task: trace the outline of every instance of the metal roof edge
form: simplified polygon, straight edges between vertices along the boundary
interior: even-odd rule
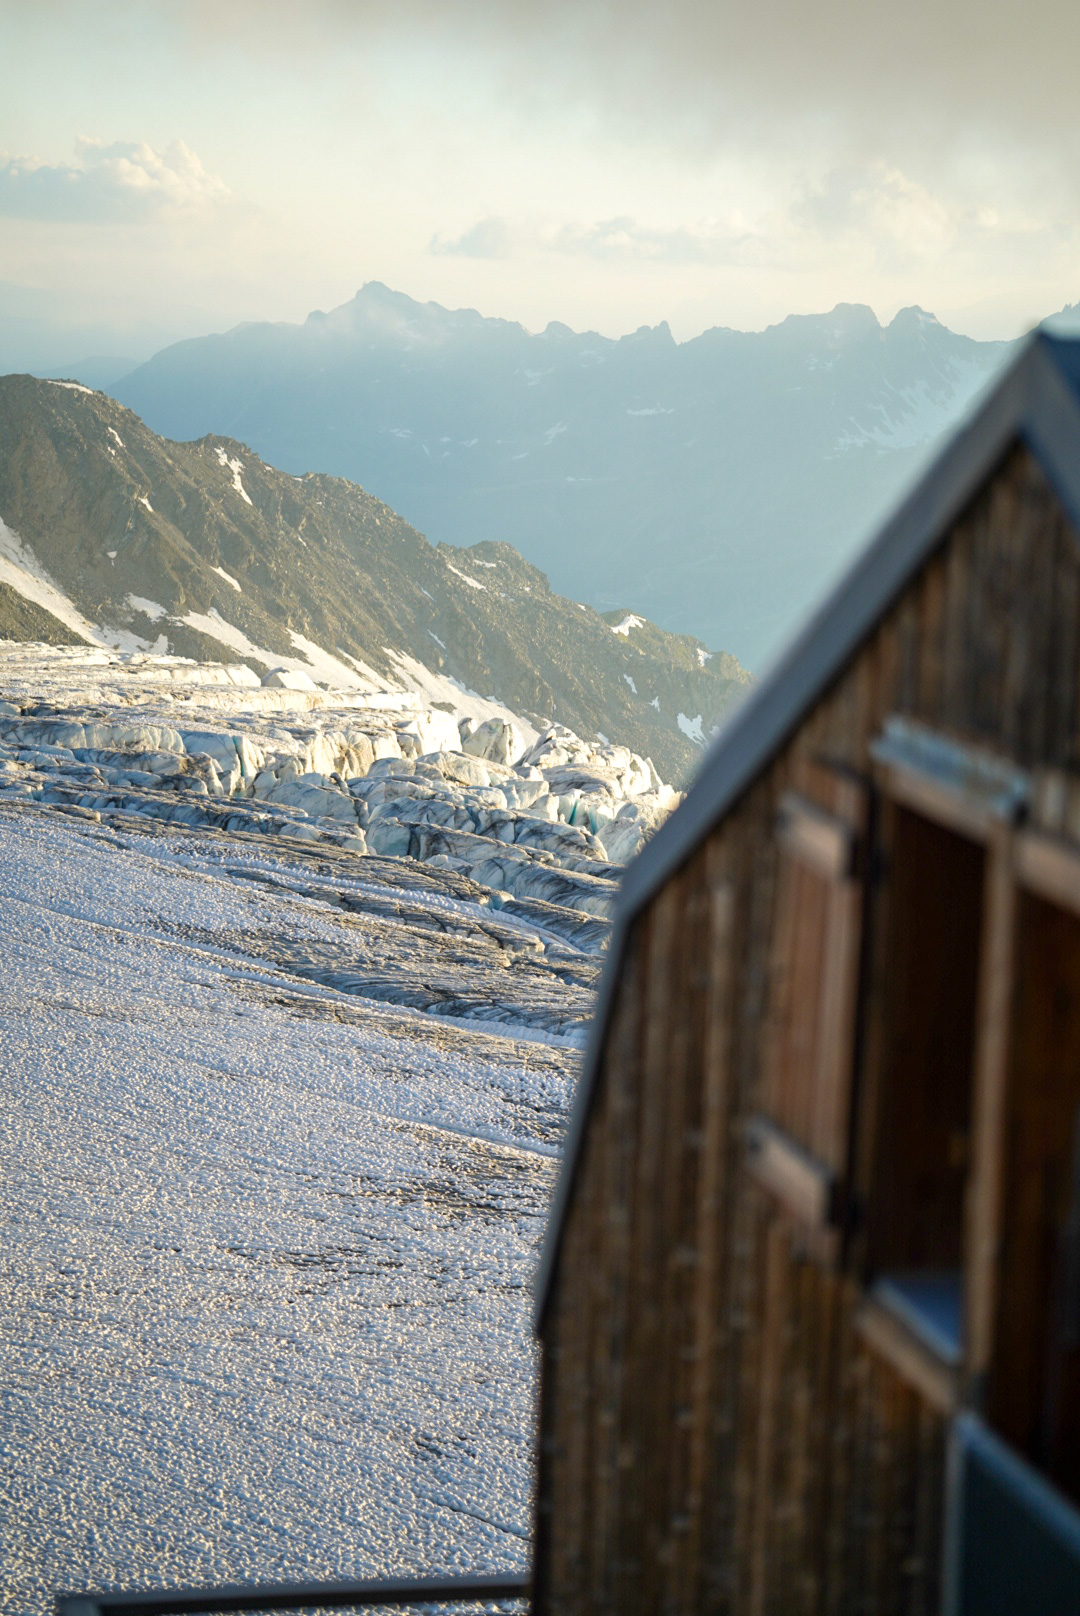
[[[1080,353],[1080,339],[1062,339],[1041,330],[1032,339],[1034,378],[1036,383],[1031,390],[1030,406],[1021,432],[1042,467],[1076,530],[1080,535],[1080,455],[1077,451],[1077,435],[1080,431],[1080,401],[1075,386],[1066,378],[1058,361],[1059,352],[1066,346]]]
[[[541,1334],[558,1253],[629,930],[637,914],[742,795],[868,635],[916,569],[927,558],[1018,437],[1029,443],[1080,531],[1080,404],[1052,354],[1061,341],[1039,330],[1032,335],[969,420],[955,431],[934,462],[790,643],[758,687],[743,702],[713,742],[683,803],[627,868],[620,887],[613,930],[549,1216],[534,1291],[534,1326]]]

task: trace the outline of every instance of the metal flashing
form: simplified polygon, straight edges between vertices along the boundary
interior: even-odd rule
[[[942,1611],[948,1616],[1047,1616],[1076,1610],[1080,1570],[1080,1511],[1055,1486],[972,1413],[962,1413],[952,1422],[947,1465]]]
[[[872,760],[883,768],[913,773],[928,780],[941,789],[967,801],[989,818],[1015,824],[1025,815],[1031,802],[1032,784],[1030,775],[1008,760],[979,748],[965,745],[923,725],[896,714],[886,720],[880,737],[869,746]]]
[[[619,893],[613,930],[548,1222],[535,1288],[535,1327],[541,1334],[565,1217],[573,1187],[629,933],[636,916],[744,794],[845,667],[915,573],[943,543],[951,527],[1018,441],[1025,442],[1046,474],[1072,523],[1080,530],[1080,341],[1061,338],[1036,330],[971,418],[956,430],[931,467],[791,642],[753,693],[738,708],[713,743],[684,802],[626,870]]]
[[[487,1609],[491,1600],[529,1600],[531,1579],[528,1574],[484,1574],[414,1579],[407,1581],[382,1580],[338,1583],[229,1585],[214,1587],[58,1595],[55,1602],[56,1616],[190,1616],[212,1616],[225,1612],[308,1611],[326,1609],[356,1609],[374,1606],[397,1609],[420,1605],[425,1607],[483,1603]]]

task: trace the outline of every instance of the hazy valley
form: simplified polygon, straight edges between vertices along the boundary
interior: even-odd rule
[[[716,328],[677,344],[665,323],[615,340],[553,322],[535,335],[516,323],[417,301],[371,282],[350,302],[298,325],[254,323],[166,348],[111,389],[155,430],[177,439],[219,433],[243,441],[272,463],[294,473],[321,471],[361,482],[432,539],[462,545],[506,540],[549,577],[555,590],[603,609],[640,609],[661,626],[727,650],[756,673],[1004,358],[1011,345],[958,336],[918,308],[905,309],[883,328],[867,306],[843,305],[821,315],[793,316],[758,333]]]

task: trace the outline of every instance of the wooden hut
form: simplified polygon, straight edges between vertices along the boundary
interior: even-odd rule
[[[1080,1612],[1080,380],[1080,345],[1039,332],[713,748],[685,802],[628,872],[541,1272],[538,1311],[542,1364],[534,1605],[537,1612],[678,1613]]]

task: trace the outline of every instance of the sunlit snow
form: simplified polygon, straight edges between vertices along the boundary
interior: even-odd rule
[[[704,736],[702,726],[702,715],[692,718],[681,712],[677,716],[678,727],[689,739],[699,745],[704,745]]]
[[[450,706],[456,712],[472,717],[482,722],[495,717],[515,723],[530,744],[538,738],[538,731],[529,722],[502,703],[486,698],[465,686],[451,676],[431,670],[417,659],[386,646],[385,653],[396,670],[396,682],[406,690],[412,690],[434,705]]]
[[[232,485],[235,490],[247,504],[251,505],[252,501],[244,488],[241,478],[243,463],[236,457],[230,458],[222,447],[216,446],[216,454],[221,468],[232,471]]]
[[[89,642],[100,640],[99,631],[78,611],[70,600],[57,586],[32,552],[0,519],[0,582],[5,583],[23,597],[48,612],[81,638]]]
[[[298,657],[291,657],[259,646],[235,625],[229,622],[212,606],[206,614],[190,610],[180,620],[187,626],[216,640],[240,656],[248,656],[272,668],[302,673],[313,679],[331,683],[344,689],[368,690],[382,685],[374,673],[352,658],[347,663],[296,632],[290,632],[291,642],[302,654]]]
[[[154,622],[167,616],[166,609],[159,603],[147,598],[134,595],[129,593],[126,597],[126,604],[134,611],[139,612],[148,617]]]
[[[472,578],[465,574],[448,562],[447,563],[448,569],[456,576],[474,589],[486,592],[487,586]]]
[[[605,752],[555,723],[542,736],[507,709],[404,656],[386,652],[397,678],[367,690],[365,665],[294,634],[290,676],[102,648],[0,645],[0,1045],[5,1083],[0,1125],[0,1479],[5,1616],[46,1616],[58,1590],[523,1569],[529,1557],[535,1415],[530,1286],[622,866],[679,801],[646,759],[601,737]],[[339,676],[335,686],[292,691],[304,670]],[[161,603],[130,594],[127,607],[160,621]],[[207,631],[249,642],[214,612]]]
[[[406,941],[408,924],[344,914],[310,891],[314,870],[234,844],[105,828],[26,807],[0,805],[0,917],[6,941],[0,998],[6,1100],[0,1116],[0,1202],[5,1230],[0,1278],[0,1514],[5,1526],[4,1612],[46,1613],[57,1589],[524,1567],[529,1533],[533,1375],[528,1296],[573,1068],[569,1050],[371,1004],[303,976],[303,963],[321,955],[347,965],[366,929]],[[447,903],[432,892],[429,926],[447,923]]]

